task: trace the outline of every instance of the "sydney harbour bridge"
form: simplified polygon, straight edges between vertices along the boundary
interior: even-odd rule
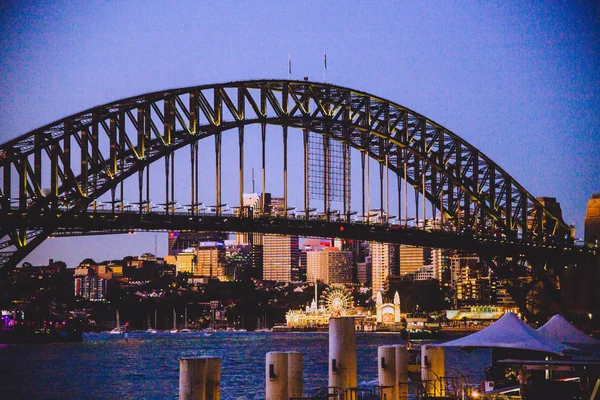
[[[574,246],[572,229],[487,156],[446,128],[399,104],[360,91],[329,84],[304,81],[264,80],[205,85],[150,93],[91,108],[49,124],[0,145],[0,274],[11,270],[48,237],[172,230],[246,232],[341,238],[461,250],[477,254],[505,282],[512,297],[527,318],[543,318],[565,308],[560,291],[560,277],[567,266],[598,255],[593,251]],[[255,190],[244,185],[250,170],[244,156],[260,154],[259,176],[263,198],[268,191],[283,193],[278,211],[244,206],[244,193]],[[265,179],[277,167],[279,176],[276,187]],[[279,152],[267,151],[267,140],[277,139]],[[290,192],[300,193],[292,205]],[[233,166],[233,175],[223,172]],[[225,199],[224,193],[236,193]]]

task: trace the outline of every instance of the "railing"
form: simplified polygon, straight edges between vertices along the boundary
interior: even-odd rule
[[[367,388],[353,387],[342,390],[341,388],[335,387],[318,388],[314,396],[295,398],[290,398],[290,400],[392,400],[392,392],[393,388],[390,386],[375,386]]]

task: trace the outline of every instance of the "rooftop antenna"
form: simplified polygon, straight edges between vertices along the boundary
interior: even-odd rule
[[[252,193],[255,193],[255,186],[254,171],[254,167],[252,167]]]
[[[291,61],[291,54],[289,54],[288,57],[288,77],[290,81],[291,79],[291,75],[292,69],[291,71],[292,66]]]
[[[326,77],[327,71],[327,61],[326,52],[324,52],[324,80],[325,84],[327,81]]]

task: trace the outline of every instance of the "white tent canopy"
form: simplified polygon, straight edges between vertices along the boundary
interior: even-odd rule
[[[571,324],[561,315],[557,314],[551,318],[548,322],[538,329],[537,332],[544,338],[549,341],[554,341],[562,343],[575,345],[579,344],[594,345],[600,345],[600,341],[589,336],[580,331]]]
[[[562,355],[566,351],[576,350],[569,346],[546,339],[535,330],[522,321],[513,313],[507,313],[494,323],[488,327],[480,331],[465,337],[459,339],[436,345],[442,347],[467,347],[490,348],[503,348],[520,349]]]

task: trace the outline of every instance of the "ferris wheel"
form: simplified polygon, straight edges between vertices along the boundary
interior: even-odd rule
[[[346,312],[350,307],[352,300],[351,294],[347,292],[343,286],[331,286],[325,291],[324,296],[324,302],[326,309],[331,316],[336,317],[341,316],[346,314]]]

